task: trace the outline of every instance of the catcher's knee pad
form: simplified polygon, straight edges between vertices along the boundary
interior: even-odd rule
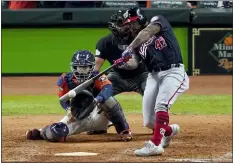
[[[105,114],[109,121],[111,121],[115,127],[118,134],[119,134],[124,131],[129,130],[129,126],[124,115],[122,108],[119,103],[119,101],[118,103],[114,97],[110,97],[109,99],[105,101],[105,103],[100,106],[103,110],[105,113]]]
[[[41,131],[41,136],[46,140],[52,142],[64,142],[69,132],[68,126],[64,123],[62,122],[58,122],[60,123],[55,123],[49,126],[44,127]]]

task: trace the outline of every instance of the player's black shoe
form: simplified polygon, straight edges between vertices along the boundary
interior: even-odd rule
[[[43,139],[40,134],[40,131],[37,129],[31,129],[33,130],[28,130],[26,133],[26,139],[31,140],[43,140]]]

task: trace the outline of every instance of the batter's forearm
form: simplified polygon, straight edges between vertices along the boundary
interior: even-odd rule
[[[158,33],[159,31],[160,33],[160,26],[156,24],[149,24],[148,26],[141,31],[139,33],[137,36],[132,42],[129,46],[130,48],[134,49],[138,47],[140,45],[144,43],[150,39],[153,35]]]
[[[133,49],[137,48],[138,46],[144,43],[148,40],[149,40],[151,36],[148,32],[149,31],[146,31],[142,30],[132,42],[129,46],[130,47]]]

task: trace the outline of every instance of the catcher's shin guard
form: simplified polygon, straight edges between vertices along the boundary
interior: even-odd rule
[[[121,135],[123,140],[124,140],[123,136],[124,138],[127,134],[126,141],[133,139],[130,131],[129,126],[123,113],[122,107],[120,105],[115,99],[114,97],[110,97],[109,99],[105,101],[105,103],[100,105],[109,121],[111,121],[115,127],[117,133]],[[128,138],[131,137],[131,139]]]

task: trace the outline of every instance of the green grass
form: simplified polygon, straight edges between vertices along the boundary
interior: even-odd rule
[[[96,48],[96,44],[98,40],[106,35],[111,32],[106,28],[56,28],[38,29],[32,28],[34,29],[2,29],[2,73],[59,73],[63,72],[70,71],[69,67],[69,63],[73,54],[76,50],[87,49],[91,50],[94,54]],[[180,44],[181,49],[184,62],[186,68],[188,68],[188,44],[187,40],[188,32],[187,28],[174,28],[174,32]],[[109,65],[107,61],[103,68],[104,69]]]
[[[56,96],[2,96],[2,115],[37,115],[56,114],[60,114],[62,115],[66,113],[60,106],[58,100]],[[232,95],[216,95],[212,96],[198,95],[199,96],[191,95],[182,95],[171,108],[171,113],[182,114],[232,114]],[[131,95],[120,95],[116,96],[116,97],[123,107],[126,113],[141,113],[142,99],[141,95],[134,94],[136,95]]]

